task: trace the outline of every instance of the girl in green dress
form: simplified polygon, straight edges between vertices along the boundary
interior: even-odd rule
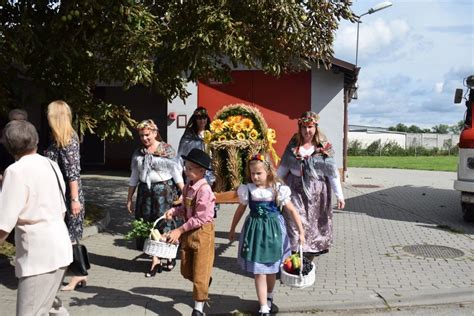
[[[291,201],[291,192],[288,186],[284,185],[277,181],[275,172],[268,160],[261,154],[257,154],[250,159],[247,164],[248,184],[241,185],[238,189],[239,205],[234,216],[229,233],[229,238],[232,242],[235,237],[235,229],[249,204],[250,211],[244,223],[240,237],[238,262],[245,271],[254,274],[257,294],[260,306],[259,315],[269,315],[273,298],[273,290],[276,280],[276,274],[283,259],[290,255],[290,250],[285,221],[282,215],[283,210],[288,212],[299,228],[300,243],[304,245],[304,232],[300,218]]]

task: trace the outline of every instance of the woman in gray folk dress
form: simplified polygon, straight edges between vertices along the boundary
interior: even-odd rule
[[[333,241],[333,212],[331,202],[331,192],[334,191],[337,199],[337,207],[342,210],[345,205],[338,170],[335,163],[332,146],[318,127],[319,117],[316,113],[309,111],[303,113],[298,121],[298,132],[290,141],[283,155],[278,171],[278,176],[284,180],[291,190],[291,199],[299,213],[304,227],[306,243],[303,248],[304,255],[311,260],[316,256],[327,252]],[[288,234],[290,238],[292,251],[298,251],[298,231],[296,225],[291,219],[287,217],[288,229]]]
[[[69,236],[72,243],[82,239],[85,210],[84,198],[81,181],[80,174],[81,169],[80,164],[80,148],[78,135],[74,130],[72,126],[72,113],[68,103],[58,100],[48,104],[47,114],[48,122],[51,129],[53,142],[45,151],[45,155],[52,160],[58,163],[66,184],[66,196],[67,211],[65,217],[65,221],[69,232]],[[68,285],[62,288],[63,291],[69,291],[73,290],[77,287],[82,287],[86,285],[87,277],[85,276],[73,275]]]

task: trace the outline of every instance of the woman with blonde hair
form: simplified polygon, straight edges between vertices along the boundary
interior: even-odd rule
[[[80,176],[80,148],[78,136],[72,126],[72,114],[69,106],[65,101],[58,100],[48,104],[47,114],[48,122],[51,129],[52,143],[45,152],[45,156],[58,163],[66,183],[66,198],[67,210],[65,220],[71,242],[74,243],[82,238],[83,230],[83,223],[85,211],[84,206],[84,198]],[[68,291],[73,290],[78,286],[82,287],[86,285],[87,276],[73,275],[69,284],[61,289]]]
[[[169,209],[178,198],[178,189],[182,190],[184,186],[181,167],[175,159],[176,153],[172,146],[162,140],[157,127],[153,120],[148,119],[138,123],[137,128],[142,145],[132,154],[131,169],[131,173],[129,184],[127,203],[127,208],[130,214],[135,213],[135,219],[142,219],[147,222],[153,222],[160,217]],[[162,270],[170,271],[174,268],[176,263],[175,259],[167,260],[162,267],[161,258],[156,257],[152,257],[152,263],[150,269],[145,275],[145,277],[153,277]],[[162,226],[158,227],[162,234],[175,228],[170,222],[162,221]],[[137,238],[137,247],[140,251],[143,247],[144,239]],[[132,200],[135,192],[137,190],[136,207],[133,207]]]

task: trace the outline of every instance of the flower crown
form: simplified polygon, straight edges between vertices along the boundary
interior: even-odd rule
[[[266,162],[265,158],[263,154],[258,153],[258,154],[253,155],[249,160],[250,161],[257,161]]]
[[[319,117],[316,113],[315,116],[306,116],[298,119],[298,123],[299,125],[308,126],[313,125],[317,125],[319,120]]]
[[[158,131],[158,128],[156,124],[155,124],[153,120],[149,119],[141,121],[137,126],[136,129],[140,130],[144,129],[148,129]]]
[[[207,110],[204,108],[200,108],[196,109],[193,113],[194,115],[201,116],[207,116],[208,114]]]

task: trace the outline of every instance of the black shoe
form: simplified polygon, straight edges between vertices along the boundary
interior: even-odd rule
[[[168,272],[173,270],[175,268],[176,264],[176,259],[168,259],[167,262],[163,268],[163,271],[168,271]]]
[[[270,306],[270,314],[274,313],[273,298],[268,298],[267,296],[267,305]]]
[[[206,315],[204,313],[199,311],[195,309],[193,309],[191,316],[202,316]]]
[[[259,312],[258,315],[261,316],[269,316],[272,314],[268,313]]]
[[[161,273],[163,268],[161,264],[156,264],[153,269],[152,268],[149,272],[145,273],[145,277],[148,278],[153,277],[157,274],[155,273]]]

